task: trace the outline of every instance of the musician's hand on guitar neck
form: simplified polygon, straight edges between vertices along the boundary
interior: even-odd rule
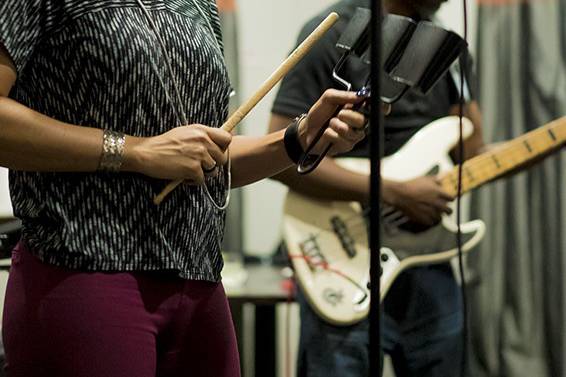
[[[366,99],[353,92],[340,91],[329,88],[311,108],[305,120],[301,122],[299,129],[299,137],[304,150],[309,145],[323,125],[330,119],[329,125],[313,153],[321,153],[324,148],[329,144],[333,145],[330,154],[344,153],[352,149],[365,136],[364,129],[367,120],[364,115],[347,108]],[[334,118],[333,116],[338,108],[344,106],[344,108]]]
[[[448,203],[454,199],[442,189],[437,177],[429,176],[426,176],[403,182],[387,181],[384,185],[384,192],[383,197],[385,202],[395,207],[405,214],[411,220],[429,226],[437,224],[441,219],[441,215],[445,213],[449,214],[453,211],[448,207]]]

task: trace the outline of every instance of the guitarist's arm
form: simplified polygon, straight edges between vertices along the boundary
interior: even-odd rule
[[[339,166],[333,159],[326,157],[314,172],[305,176],[299,175],[294,167],[286,170],[273,177],[297,192],[320,199],[335,201],[340,200],[366,203],[369,198],[369,175],[356,173]],[[452,198],[443,191],[435,177],[421,177],[416,179],[404,182],[399,182],[387,180],[382,180],[382,198],[385,203],[397,207],[412,220],[428,225],[438,222],[442,213],[449,213],[448,203]],[[276,114],[272,114],[268,132],[273,132],[285,128],[293,119]]]

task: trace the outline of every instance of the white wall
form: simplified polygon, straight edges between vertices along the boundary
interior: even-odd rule
[[[12,217],[12,209],[10,200],[9,196],[8,185],[8,170],[0,167],[0,218]]]
[[[238,7],[241,89],[240,94],[242,99],[248,98],[283,60],[294,45],[298,32],[305,21],[331,4],[329,0],[288,0],[284,1],[254,0],[239,0]],[[271,253],[279,242],[281,222],[283,197],[286,190],[282,185],[273,181],[265,180],[244,189],[244,249],[248,254],[263,255]],[[270,108],[276,88],[247,117],[242,128],[243,132],[250,135],[260,135],[266,132]],[[450,0],[439,10],[438,17],[446,27],[462,33],[463,29],[462,4],[460,0]],[[470,19],[469,26],[470,45],[473,51],[475,44],[475,3],[470,1],[468,6]]]
[[[11,203],[9,198],[8,185],[8,170],[0,167],[0,219],[5,218],[13,217]],[[8,271],[0,271],[0,322],[1,324],[3,310],[2,310],[4,301],[6,286],[8,278]]]
[[[238,0],[240,72],[240,96],[243,100],[247,99],[280,64],[294,46],[301,26],[310,18],[332,3],[327,0],[287,0],[283,1],[255,0]],[[266,180],[244,189],[244,250],[249,254],[263,255],[271,253],[279,241],[282,198],[285,191],[283,186],[273,181]],[[275,88],[247,117],[242,128],[244,133],[250,135],[260,135],[266,133],[271,106],[276,90]]]
[[[450,0],[443,4],[443,5],[437,14],[438,19],[443,26],[458,33],[463,36],[464,32],[463,11],[463,4],[462,0]],[[475,1],[468,0],[467,4],[468,22],[468,45],[473,56],[476,50],[477,12],[477,5]]]

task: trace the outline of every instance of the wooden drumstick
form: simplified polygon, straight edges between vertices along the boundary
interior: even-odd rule
[[[226,131],[231,132],[242,120],[264,97],[310,50],[319,39],[335,24],[339,17],[338,14],[333,12],[303,41],[262,85],[254,94],[231,115],[221,128]],[[154,198],[154,202],[157,206],[164,200],[166,196],[174,190],[184,180],[176,180],[169,183],[161,193]]]

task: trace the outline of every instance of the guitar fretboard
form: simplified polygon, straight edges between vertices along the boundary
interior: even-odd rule
[[[566,116],[565,116],[503,144],[489,151],[464,162],[462,174],[462,194],[467,192],[499,177],[515,168],[531,161],[551,150],[558,148],[566,142]],[[458,167],[456,167],[441,178],[441,184],[444,189],[453,196],[457,196]]]

